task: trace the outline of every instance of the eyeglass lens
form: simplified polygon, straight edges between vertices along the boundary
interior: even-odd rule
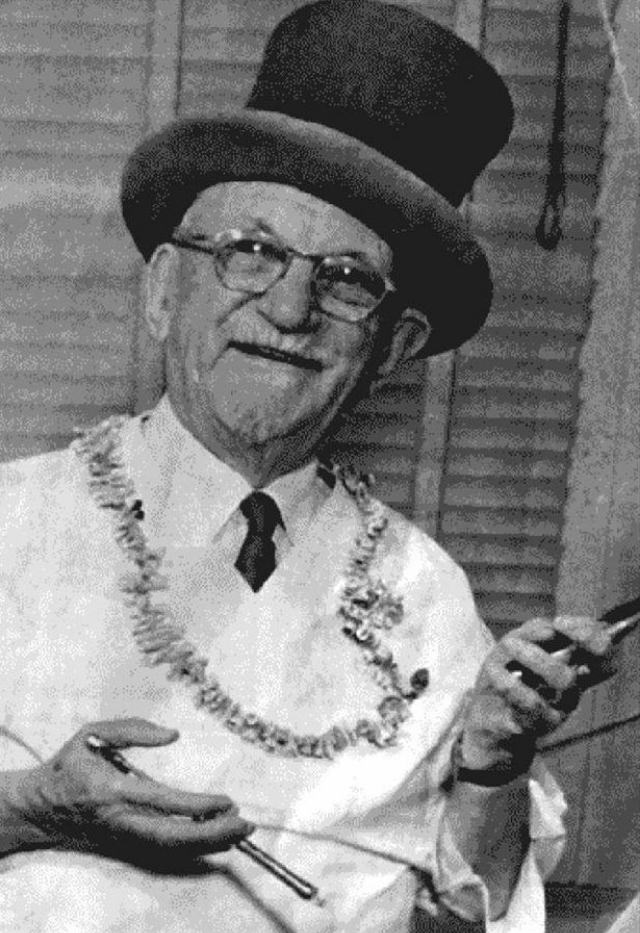
[[[314,268],[314,286],[317,299],[323,309],[329,313],[360,319],[374,309],[384,296],[387,290],[385,279],[374,269],[370,268],[357,258],[348,256],[328,256],[316,260]],[[261,293],[266,291],[285,274],[295,253],[277,240],[242,235],[218,241],[217,264],[220,277],[227,287],[234,290]]]

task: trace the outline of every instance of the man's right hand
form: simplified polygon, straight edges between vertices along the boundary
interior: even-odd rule
[[[230,848],[253,831],[253,826],[240,817],[234,803],[226,796],[184,792],[155,781],[140,772],[125,774],[86,746],[86,739],[91,733],[118,750],[138,746],[164,746],[176,740],[179,733],[140,719],[128,719],[93,723],[80,730],[48,761],[29,771],[22,772],[20,782],[14,782],[7,804],[13,829],[15,844],[5,841],[4,852],[24,848],[69,848],[100,853],[124,860],[188,859]]]

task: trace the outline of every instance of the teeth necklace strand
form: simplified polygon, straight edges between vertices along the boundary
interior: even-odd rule
[[[89,489],[97,505],[112,514],[116,541],[135,569],[120,578],[120,587],[134,623],[133,636],[148,665],[168,664],[168,678],[183,681],[194,689],[196,705],[208,711],[242,739],[270,753],[290,757],[329,758],[364,741],[382,749],[397,744],[400,727],[410,714],[410,704],[424,692],[428,684],[428,671],[422,667],[416,670],[405,687],[391,650],[382,641],[379,633],[390,630],[403,621],[403,601],[392,594],[381,580],[372,578],[369,571],[387,523],[384,507],[369,494],[370,481],[351,470],[335,468],[336,474],[356,503],[364,526],[350,556],[338,611],[343,634],[361,650],[371,676],[384,695],[373,718],[361,718],[351,725],[333,724],[320,735],[299,734],[243,708],[225,690],[215,676],[207,673],[208,662],[186,638],[184,631],[167,606],[153,604],[153,595],[170,587],[167,578],[160,573],[164,550],[150,548],[143,529],[144,510],[124,467],[120,436],[127,417],[115,416],[82,433],[72,442],[76,453],[86,465],[89,475]]]

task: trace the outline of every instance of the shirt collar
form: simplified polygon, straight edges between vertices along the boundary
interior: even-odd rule
[[[253,489],[244,477],[210,452],[189,432],[176,415],[166,394],[151,413],[144,418],[144,436],[156,474],[160,474],[168,496],[170,489],[188,477],[189,485],[200,500],[212,504],[208,510],[211,520],[210,533],[216,533],[236,511],[240,503]],[[279,477],[263,489],[276,501],[281,513],[287,537],[293,542],[302,535],[329,494],[331,486],[323,479],[317,462],[313,461],[295,471]]]

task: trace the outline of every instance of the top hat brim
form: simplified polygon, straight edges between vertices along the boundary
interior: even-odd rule
[[[405,304],[424,313],[432,330],[421,355],[431,356],[460,346],[482,326],[490,308],[492,292],[491,276],[485,254],[458,211],[427,183],[360,140],[326,126],[278,113],[247,109],[173,123],[143,142],[130,157],[124,169],[121,199],[124,219],[141,254],[147,260],[159,244],[167,240],[199,193],[217,183],[232,181],[265,181],[290,185],[335,205],[370,227],[390,245],[394,258],[392,277]],[[416,146],[430,146],[430,139],[416,139]]]

